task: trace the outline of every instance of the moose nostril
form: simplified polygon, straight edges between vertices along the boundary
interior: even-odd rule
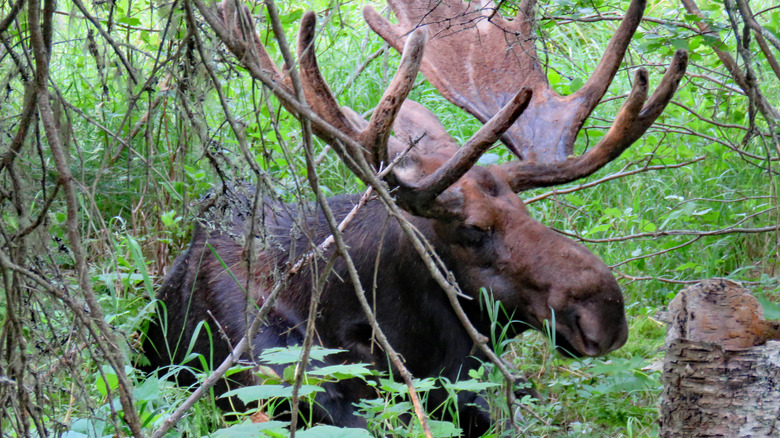
[[[585,353],[589,356],[599,356],[602,354],[602,350],[598,342],[590,338],[583,332],[582,335],[582,340],[584,349],[584,353]]]
[[[583,323],[583,319],[578,315],[576,319],[576,325],[581,340],[583,351],[581,352],[588,356],[598,356],[604,353],[606,349],[602,348],[601,344],[596,336],[591,332],[594,330],[587,330]]]

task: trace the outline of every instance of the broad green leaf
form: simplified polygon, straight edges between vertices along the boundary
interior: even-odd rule
[[[270,437],[279,436],[280,432],[284,437],[289,433],[286,428],[290,423],[278,421],[269,421],[262,423],[254,423],[248,422],[239,424],[228,428],[220,429],[209,435],[215,438],[245,438]]]
[[[429,418],[428,423],[431,429],[432,436],[439,438],[457,437],[461,436],[463,431],[459,428],[455,426],[452,422],[444,421],[430,420]]]
[[[641,223],[641,231],[644,232],[649,232],[651,233],[656,231],[657,229],[656,225],[653,223],[648,221],[642,220]]]
[[[371,438],[371,434],[365,429],[347,428],[342,428],[326,425],[320,425],[301,431],[296,432],[296,437],[307,438]]]
[[[260,400],[264,400],[272,398],[287,398],[292,397],[292,386],[284,385],[256,385],[252,386],[244,387],[229,391],[223,394],[221,398],[236,396],[244,403],[248,403]],[[299,392],[300,397],[312,394],[315,392],[324,392],[324,389],[311,385],[301,385]]]
[[[366,376],[376,374],[376,371],[369,369],[367,365],[363,364],[347,364],[343,365],[335,365],[319,368],[308,372],[307,374],[315,376],[331,376],[340,380],[356,377],[364,378]]]
[[[492,382],[485,382],[472,379],[467,380],[459,381],[448,383],[444,383],[445,387],[451,390],[458,391],[471,391],[476,392],[483,391],[489,388],[501,386],[500,384]]]
[[[140,401],[151,401],[157,399],[159,392],[160,387],[158,378],[154,376],[150,376],[139,386],[133,390],[133,399]]]
[[[780,305],[767,299],[764,297],[757,297],[757,299],[763,308],[764,314],[765,319],[769,320],[774,319],[780,319]]]
[[[302,349],[300,346],[294,346],[290,347],[284,347],[267,349],[262,352],[259,357],[261,361],[267,364],[291,364],[296,362],[299,360]],[[334,349],[328,349],[316,346],[313,346],[309,354],[311,360],[321,361],[327,356],[345,351],[346,350]]]
[[[102,367],[102,372],[95,372],[94,375],[96,380],[95,384],[100,394],[105,397],[108,395],[109,389],[112,391],[116,390],[118,386],[118,378],[112,367],[106,365]]]

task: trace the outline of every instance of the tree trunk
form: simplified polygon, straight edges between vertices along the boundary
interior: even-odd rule
[[[661,405],[661,437],[780,437],[780,343],[772,340],[777,338],[777,324],[763,320],[763,312],[756,299],[738,284],[728,280],[716,279],[702,282],[682,290],[669,306],[669,326],[666,341],[666,353],[662,380],[664,386]]]

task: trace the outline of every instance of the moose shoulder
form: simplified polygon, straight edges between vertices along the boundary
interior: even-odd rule
[[[517,193],[530,188],[560,184],[589,175],[620,155],[653,123],[671,98],[686,68],[686,54],[678,52],[655,92],[647,99],[647,71],[638,70],[631,92],[605,137],[580,157],[570,157],[577,131],[605,92],[620,63],[644,9],[644,0],[634,0],[591,81],[578,98],[558,97],[545,82],[526,25],[534,13],[522,10],[509,22],[490,6],[473,9],[473,3],[446,0],[448,7],[428,10],[426,1],[390,1],[400,24],[390,25],[369,8],[364,12],[369,25],[396,47],[404,46],[400,68],[368,122],[339,107],[321,76],[313,51],[315,14],[304,14],[298,41],[300,83],[313,116],[291,98],[293,85],[271,60],[255,33],[244,32],[248,11],[226,0],[217,14],[201,11],[253,76],[276,91],[283,104],[296,116],[310,118],[315,134],[335,145],[350,143],[360,146],[351,157],[344,148],[333,148],[357,174],[362,163],[378,171],[394,158],[407,153],[384,177],[405,217],[429,243],[465,293],[460,304],[478,331],[486,334],[492,325],[478,302],[483,288],[501,303],[515,321],[513,335],[527,328],[555,327],[557,347],[568,355],[599,356],[622,346],[628,337],[621,290],[606,265],[584,247],[533,220]],[[197,225],[189,250],[178,258],[157,295],[168,312],[164,323],[151,325],[145,349],[153,368],[183,362],[186,348],[202,322],[216,325],[225,336],[207,337],[201,329],[192,350],[219,363],[247,330],[247,322],[266,300],[279,272],[286,272],[311,242],[322,242],[331,232],[319,208],[268,202],[256,216],[227,213],[228,228]],[[382,330],[416,378],[441,375],[455,381],[480,364],[471,339],[444,292],[395,218],[380,200],[368,200],[343,232],[344,240]],[[263,326],[251,341],[250,361],[266,348],[302,344],[313,288],[322,287],[315,327],[317,344],[346,351],[326,359],[329,363],[363,362],[392,373],[383,350],[374,344],[372,327],[357,298],[344,259],[327,252],[290,277]],[[421,64],[423,73],[445,96],[486,123],[460,148],[430,111],[406,98]],[[337,425],[360,426],[365,421],[354,413],[354,402],[377,396],[371,386],[354,379],[326,385],[313,407],[313,419]],[[513,80],[496,80],[475,93],[474,81],[446,68],[455,47],[481,54],[480,63],[472,66],[477,76],[501,71]],[[463,393],[459,401],[460,420],[467,436],[478,436],[491,426],[484,402],[477,394]],[[486,167],[474,165],[478,158],[500,138],[519,156],[516,161]],[[339,221],[351,211],[358,198],[344,195],[327,201]],[[238,236],[246,236],[251,226],[259,232],[256,254],[249,258]],[[552,141],[530,142],[543,133],[541,118],[553,120],[556,113],[566,120],[547,124]],[[429,406],[438,406],[447,394],[435,391],[429,395]],[[246,373],[236,378],[239,384],[252,383],[253,375]],[[442,32],[444,26],[462,26],[463,32]],[[426,28],[435,36],[427,46]],[[256,224],[240,218],[258,217]]]

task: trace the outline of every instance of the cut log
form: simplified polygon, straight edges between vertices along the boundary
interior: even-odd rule
[[[661,405],[661,437],[780,437],[780,348],[778,322],[764,320],[762,308],[756,299],[738,283],[723,279],[713,279],[688,287],[681,291],[669,305],[669,326],[665,343],[666,349],[663,374],[663,391]]]

